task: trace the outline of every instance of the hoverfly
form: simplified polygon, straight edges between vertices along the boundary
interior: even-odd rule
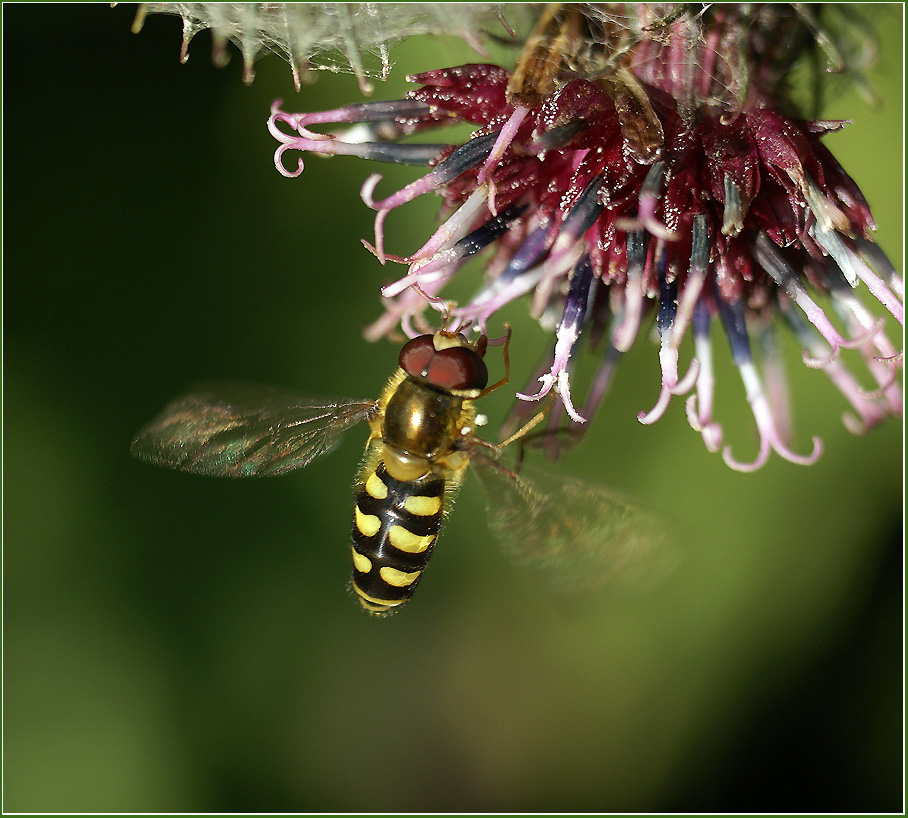
[[[475,401],[508,381],[506,340],[504,378],[489,388],[484,355],[488,344],[485,335],[473,344],[462,334],[442,331],[411,338],[399,352],[399,367],[376,401],[328,401],[292,396],[266,387],[225,383],[203,386],[167,406],[132,442],[131,453],[147,462],[201,475],[235,477],[278,475],[303,467],[334,450],[345,432],[364,420],[371,430],[356,482],[351,542],[352,587],[365,611],[382,616],[397,609],[411,597],[421,577],[468,466],[477,473],[485,490],[491,529],[518,560],[547,566],[568,565],[586,582],[596,573],[625,568],[660,539],[652,517],[608,490],[549,475],[536,484],[500,463],[501,450],[525,435],[546,414],[542,411],[502,444],[493,444],[473,434],[478,422]]]

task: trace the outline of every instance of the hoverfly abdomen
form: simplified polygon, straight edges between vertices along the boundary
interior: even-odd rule
[[[396,480],[388,472],[380,458],[373,468],[365,468],[357,488],[351,537],[353,563],[352,584],[364,608],[373,613],[382,614],[409,600],[432,553],[442,521],[446,488],[446,479],[430,472],[414,480]]]

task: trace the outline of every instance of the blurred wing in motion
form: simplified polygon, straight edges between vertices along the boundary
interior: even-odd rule
[[[489,527],[513,563],[544,571],[552,590],[570,592],[594,590],[613,583],[646,585],[657,582],[673,569],[677,559],[677,553],[661,520],[632,501],[606,488],[554,474],[523,468],[518,476],[480,454],[472,458],[473,473],[478,477],[484,492]]]
[[[131,446],[131,454],[149,463],[203,475],[236,477],[280,475],[305,466],[336,448],[344,432],[357,423],[368,418],[375,408],[375,402],[315,399],[296,396],[260,385],[225,382],[205,384],[168,405],[158,417],[140,431]]]

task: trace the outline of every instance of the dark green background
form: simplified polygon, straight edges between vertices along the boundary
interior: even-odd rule
[[[322,395],[375,396],[396,362],[393,345],[364,343],[359,329],[378,314],[377,286],[390,276],[358,243],[372,228],[357,189],[371,169],[358,159],[309,160],[302,179],[286,180],[274,172],[266,123],[272,98],[283,97],[291,110],[317,110],[360,98],[351,77],[327,75],[296,97],[287,66],[275,57],[260,63],[254,86],[242,86],[238,58],[222,71],[211,66],[208,34],[198,36],[187,65],[179,65],[180,23],[155,16],[133,37],[131,5],[3,6],[4,292],[4,809],[18,811],[657,810],[898,811],[902,792],[902,425],[894,421],[861,439],[850,436],[838,420],[847,406],[822,373],[804,368],[794,343],[787,348],[798,452],[818,433],[827,449],[818,465],[805,469],[775,458],[754,476],[732,473],[689,429],[679,400],[653,428],[635,421],[658,395],[657,348],[642,340],[626,359],[587,439],[561,468],[631,493],[672,520],[687,557],[678,571],[655,590],[607,592],[566,605],[545,595],[537,578],[513,569],[488,539],[476,487],[465,489],[424,582],[409,607],[388,621],[370,620],[346,592],[351,482],[365,434],[356,431],[337,453],[302,473],[273,481],[219,482],[156,470],[129,459],[130,437],[164,402],[201,377],[249,379]],[[875,110],[850,93],[836,93],[825,115],[854,118],[854,125],[826,141],[866,191],[880,225],[879,240],[894,260],[901,260],[901,9],[880,11],[883,57],[873,80],[884,102]],[[718,418],[741,458],[756,450],[740,381],[718,338]],[[462,47],[436,41],[403,46],[394,82],[375,97],[400,96],[406,72],[467,61]],[[435,206],[426,198],[389,217],[388,251],[411,253],[432,230]],[[550,340],[515,310],[514,370],[521,382]],[[383,168],[382,194],[416,176]],[[500,392],[485,407],[496,424],[509,400]]]

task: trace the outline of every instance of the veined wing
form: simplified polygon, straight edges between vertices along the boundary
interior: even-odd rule
[[[203,475],[236,477],[278,475],[303,467],[336,448],[344,432],[360,421],[367,419],[376,406],[374,401],[331,400],[300,397],[260,385],[226,382],[206,383],[168,405],[159,416],[141,430],[130,446],[133,455],[150,463]]]
[[[678,554],[660,518],[629,499],[607,488],[555,474],[523,468],[518,476],[493,460],[478,453],[470,462],[484,490],[489,527],[513,562],[541,570],[554,590],[571,592],[597,589],[608,584],[647,584],[662,578],[675,566]]]

